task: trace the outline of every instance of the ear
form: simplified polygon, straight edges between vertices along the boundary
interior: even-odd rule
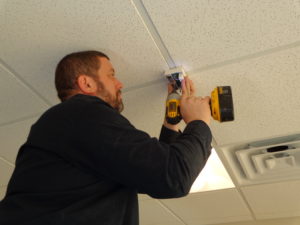
[[[78,87],[82,93],[83,92],[85,94],[92,94],[96,93],[97,89],[97,84],[93,78],[89,76],[85,75],[79,75],[78,79],[77,80]]]

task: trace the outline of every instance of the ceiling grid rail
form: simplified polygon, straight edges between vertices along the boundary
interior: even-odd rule
[[[161,200],[155,199],[156,202],[169,213],[176,218],[176,220],[180,222],[181,223],[183,224],[181,225],[187,225],[182,218],[181,218],[177,215],[169,208],[164,204]]]
[[[0,156],[0,160],[1,160],[5,163],[12,167],[15,167],[15,165],[4,158]]]
[[[52,106],[51,102],[49,101],[43,96],[30,84],[24,79],[15,71],[7,64],[0,58],[0,67],[1,67],[10,74],[18,81],[30,91],[40,98],[46,105],[51,106]]]
[[[295,48],[299,48],[300,46],[300,41],[296,41],[296,42],[291,43],[264,50],[250,54],[231,59],[219,62],[214,64],[208,65],[203,67],[189,72],[189,75],[191,75],[206,71],[215,69],[220,68],[225,66],[242,62],[253,59],[258,58],[276,53],[284,51],[290,49]]]
[[[39,113],[37,113],[30,115],[18,118],[14,120],[9,121],[2,123],[0,123],[0,128],[6,126],[11,125],[16,123],[25,121],[26,120],[32,119],[41,115],[43,112]]]
[[[131,2],[135,9],[137,13],[140,17],[145,27],[149,33],[154,42],[163,58],[167,64],[170,69],[176,67],[176,65],[168,50],[159,33],[144,5],[142,1],[140,0],[131,0]]]

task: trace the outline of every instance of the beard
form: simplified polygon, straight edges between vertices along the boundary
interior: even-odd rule
[[[104,85],[101,81],[97,80],[96,80],[98,88],[97,91],[97,96],[104,100],[106,102],[119,112],[122,112],[124,108],[124,105],[122,99],[120,98],[121,94],[121,93],[120,89],[116,94],[115,96],[114,96],[106,90],[106,89]]]

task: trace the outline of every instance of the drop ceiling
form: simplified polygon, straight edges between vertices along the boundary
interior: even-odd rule
[[[300,47],[300,2],[296,0],[277,1],[271,0],[230,0],[226,1],[214,0],[164,0],[114,0],[110,1],[88,0],[42,0],[0,0],[0,103],[0,138],[1,142],[0,159],[0,196],[3,195],[14,163],[18,148],[24,141],[32,123],[49,107],[58,103],[54,86],[54,72],[57,62],[65,55],[71,52],[92,49],[100,50],[108,54],[117,72],[117,76],[124,85],[125,116],[139,129],[146,131],[152,136],[158,136],[162,124],[166,94],[166,82],[161,74],[173,64],[178,66],[182,65],[196,85],[199,96],[210,95],[211,90],[219,85],[228,85],[232,87],[235,111],[235,122],[221,124],[213,120],[211,124],[215,147],[245,141],[295,133],[300,131],[299,75]],[[145,198],[141,200],[142,225],[155,224],[207,224],[256,219],[256,212],[264,219],[264,209],[259,208],[256,203],[259,195],[254,195],[266,186],[249,189],[239,187],[192,194],[186,198],[179,200],[161,201]],[[215,202],[204,216],[198,211],[190,210],[210,201]],[[231,206],[220,205],[214,209],[213,205],[230,196],[234,199]],[[153,222],[150,216],[152,209],[160,215]],[[213,213],[219,215],[214,221]],[[222,214],[225,207],[228,213]]]

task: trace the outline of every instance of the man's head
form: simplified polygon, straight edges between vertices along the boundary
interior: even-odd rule
[[[121,96],[121,89],[123,86],[121,82],[116,79],[114,69],[107,56],[103,53],[96,51],[85,51],[83,52],[78,52],[67,55],[58,63],[55,74],[55,83],[58,94],[58,96],[62,102],[76,94],[83,94],[97,96],[109,104],[120,112],[123,110],[123,104]]]

